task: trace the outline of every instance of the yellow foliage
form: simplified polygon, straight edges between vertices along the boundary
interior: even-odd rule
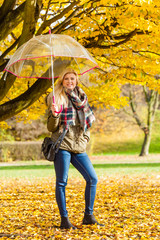
[[[127,99],[121,95],[121,87],[124,83],[128,82],[132,84],[139,84],[146,85],[150,88],[160,91],[160,82],[153,77],[160,73],[159,55],[160,37],[160,0],[137,0],[133,1],[127,0],[103,0],[95,1],[81,0],[72,10],[68,11],[59,19],[55,22],[53,27],[58,26],[62,23],[66,24],[66,21],[70,14],[77,8],[77,10],[74,15],[69,21],[68,26],[73,26],[62,30],[62,34],[67,34],[73,37],[80,43],[85,46],[90,43],[90,39],[94,39],[93,45],[87,48],[95,58],[98,64],[107,74],[101,75],[95,85],[87,89],[83,88],[87,93],[90,103],[98,107],[106,106],[107,108],[112,107],[119,108],[127,104]],[[47,8],[51,14],[47,15],[47,20],[59,15],[60,11],[62,13],[68,5],[68,0],[53,1],[43,0],[43,10],[40,15],[45,16]],[[28,121],[30,119],[36,119],[40,115],[44,114],[46,108],[42,97],[32,106],[17,116],[17,119]],[[27,89],[26,79],[17,79],[14,85],[2,103],[18,96]],[[14,41],[11,36],[1,43],[0,50],[3,53]],[[13,32],[16,37],[20,36],[22,29],[22,22]],[[36,30],[38,30],[43,20],[43,16],[37,23]],[[97,43],[105,48],[95,47]],[[14,49],[9,53],[11,54],[16,50]],[[19,0],[17,4],[24,2]],[[50,28],[46,27],[45,32]],[[31,81],[31,86],[35,80]],[[132,37],[129,34],[134,33]]]
[[[0,129],[7,129],[12,128],[6,123],[8,122],[3,121],[1,122],[0,123]]]
[[[127,97],[125,97],[121,96],[121,92],[120,87],[116,82],[112,82],[108,81],[106,84],[105,81],[102,77],[101,80],[96,81],[97,86],[93,86],[88,88],[84,88],[85,91],[88,97],[90,103],[94,106],[99,108],[100,107],[104,108],[102,107],[110,108],[111,106],[117,108],[124,107],[127,103],[128,100]]]
[[[25,123],[30,123],[34,120],[36,120],[40,118],[40,116],[45,115],[47,108],[46,104],[45,103],[45,97],[44,95],[42,96],[34,103],[27,109],[23,110],[22,112],[17,115],[16,114],[16,118],[18,122],[23,121]]]
[[[1,201],[0,220],[0,230],[2,239],[57,239],[72,240],[77,239],[81,240],[88,239],[98,240],[111,239],[140,239],[159,240],[159,236],[160,229],[159,224],[160,218],[159,203],[160,199],[159,178],[159,174],[151,175],[146,174],[140,175],[135,174],[131,175],[121,175],[117,172],[115,175],[101,176],[98,182],[96,198],[94,208],[94,215],[99,222],[106,225],[103,227],[96,225],[82,225],[82,221],[84,214],[84,190],[85,186],[84,181],[79,177],[70,178],[68,182],[66,198],[67,198],[67,208],[70,220],[73,224],[77,226],[77,230],[70,230],[60,229],[60,218],[55,197],[55,179],[51,177],[49,178],[36,178],[30,179],[24,178],[6,179],[0,178],[0,195]]]

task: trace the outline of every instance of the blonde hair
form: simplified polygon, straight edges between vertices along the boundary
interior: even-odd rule
[[[68,68],[66,69],[65,69],[59,77],[57,81],[56,80],[55,91],[55,100],[56,104],[58,107],[59,110],[61,105],[62,105],[66,108],[68,105],[68,98],[65,93],[63,86],[63,82],[65,75],[69,73],[73,73],[76,77],[77,83],[78,86],[79,78],[78,80],[78,75],[76,71],[72,69]],[[52,92],[47,96],[46,101],[46,103],[49,108],[51,108],[53,100],[53,94]]]

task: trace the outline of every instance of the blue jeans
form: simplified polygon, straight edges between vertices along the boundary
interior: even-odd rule
[[[65,188],[67,184],[69,167],[70,163],[71,162],[74,167],[80,172],[86,181],[85,196],[85,213],[88,214],[93,214],[93,209],[96,192],[96,188],[97,182],[98,181],[96,173],[90,160],[87,154],[85,153],[81,153],[77,154],[64,150],[60,149],[56,155],[55,161],[54,163],[56,175],[56,199],[60,213],[61,216],[67,217],[68,213],[66,209],[66,205]],[[78,187],[77,185],[77,189],[78,191]]]

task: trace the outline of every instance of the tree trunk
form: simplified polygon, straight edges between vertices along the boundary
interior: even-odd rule
[[[139,156],[144,156],[149,154],[149,149],[151,140],[151,136],[152,128],[155,116],[155,113],[159,103],[158,96],[159,96],[158,92],[153,90],[149,90],[146,86],[143,86],[144,96],[145,94],[145,100],[147,104],[147,122],[145,123],[139,115],[136,108],[135,100],[133,96],[132,86],[131,89],[129,92],[130,106],[133,114],[133,118],[135,119],[137,124],[144,133],[144,138],[140,154]]]
[[[154,91],[155,90],[147,91],[146,87],[143,87],[146,99],[146,100],[148,107],[147,125],[147,127],[143,128],[144,134],[144,139],[141,151],[139,156],[145,156],[149,154],[149,149],[151,140],[151,136],[152,128],[155,116],[155,113],[158,106],[158,96],[159,96],[158,92]]]
[[[145,156],[149,154],[149,150],[151,139],[151,131],[148,131],[144,132],[144,139],[140,154],[139,156]]]

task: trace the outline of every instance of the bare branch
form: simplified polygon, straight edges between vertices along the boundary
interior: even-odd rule
[[[4,60],[4,58],[11,50],[15,48],[19,41],[20,37],[18,38],[17,39],[4,53],[0,56],[0,65],[4,64],[2,65],[4,65],[5,62],[7,64],[8,61]],[[1,72],[4,68],[2,70],[0,69]],[[1,69],[1,65],[0,67]]]
[[[43,22],[41,26],[38,30],[36,34],[36,35],[40,35],[46,28],[47,27],[49,26],[60,19],[65,16],[65,14],[69,12],[69,11],[73,9],[73,7],[77,5],[78,2],[79,4],[79,1],[75,1],[72,3],[66,8],[56,16],[50,19]]]

